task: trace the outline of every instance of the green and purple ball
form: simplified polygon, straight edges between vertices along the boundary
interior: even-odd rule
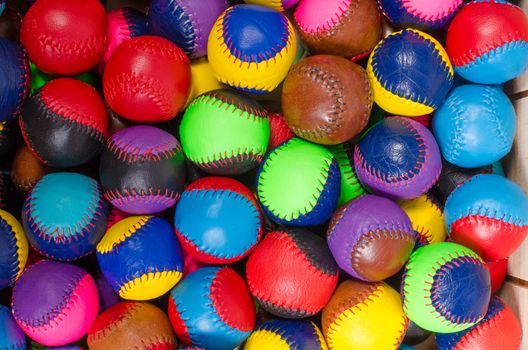
[[[227,90],[214,90],[198,96],[187,109],[183,117],[180,127],[180,135],[183,148],[188,159],[203,170],[209,173],[219,175],[234,175],[244,173],[258,166],[265,154],[270,136],[270,128],[266,110],[250,98],[242,94]]]

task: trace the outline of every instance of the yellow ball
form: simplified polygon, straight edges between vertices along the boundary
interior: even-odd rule
[[[310,349],[327,350],[328,348],[324,338],[320,330],[315,323],[304,320],[295,320],[271,319],[257,326],[245,343],[244,350],[283,350]]]
[[[211,66],[206,58],[200,58],[202,59],[193,60],[191,63],[191,70],[192,80],[190,92],[186,105],[187,106],[198,96],[204,93],[215,90],[223,88],[223,85],[219,82],[214,73]]]
[[[208,60],[219,81],[231,87],[241,91],[260,94],[271,92],[283,81],[296,56],[297,46],[297,41],[292,24],[285,15],[275,10],[258,5],[243,4],[228,8],[216,21],[208,39]]]
[[[418,233],[418,239],[417,244],[422,245],[431,244],[445,241],[447,234],[443,213],[440,207],[430,199],[428,195],[425,194],[412,200],[402,201],[400,204],[401,208],[406,212],[410,219],[414,230]]]
[[[400,294],[384,282],[370,283],[357,280],[347,280],[340,284],[322,313],[322,326],[324,335],[330,349],[343,350],[363,350],[367,349],[392,350],[397,350],[405,334],[408,324],[408,320],[403,311]]]
[[[0,270],[4,272],[0,277],[0,290],[4,288],[12,286],[19,277],[23,271],[27,261],[29,249],[28,242],[24,231],[18,220],[8,212],[0,209]]]

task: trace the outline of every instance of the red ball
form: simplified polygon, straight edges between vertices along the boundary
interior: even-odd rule
[[[320,311],[328,302],[337,284],[338,278],[338,271],[337,266],[324,240],[320,237],[310,232],[299,229],[285,229],[283,230],[270,232],[260,243],[248,260],[246,271],[246,276],[250,290],[262,307],[267,311],[275,315],[286,318],[300,318],[312,316]]]
[[[502,286],[506,277],[508,268],[508,258],[498,260],[494,261],[487,261],[487,267],[490,272],[491,286],[492,293],[497,292]]]
[[[160,122],[174,118],[186,102],[190,87],[191,72],[189,60],[182,50],[170,41],[164,38],[155,36],[139,36],[126,41],[117,47],[108,61],[103,76],[103,86],[105,98],[112,109],[124,118],[139,122]]]
[[[269,122],[270,126],[270,137],[268,147],[269,151],[270,150],[276,147],[282,143],[294,137],[295,135],[289,128],[287,123],[283,116],[279,114],[275,113],[271,113],[268,117]]]
[[[102,5],[96,0],[40,0],[30,7],[23,20],[21,31],[21,42],[25,47],[31,60],[41,71],[63,75],[74,75],[91,69],[99,62],[105,51],[107,38],[106,33],[106,13]]]

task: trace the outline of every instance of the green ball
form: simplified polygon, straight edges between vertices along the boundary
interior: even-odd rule
[[[345,143],[334,146],[329,146],[330,151],[334,154],[338,162],[341,176],[341,190],[338,202],[338,206],[340,206],[355,198],[367,193],[365,189],[360,183],[355,171],[353,156],[354,145],[348,143]]]
[[[51,74],[45,73],[38,69],[34,64],[30,62],[31,78],[31,94],[32,94],[41,87],[50,81],[59,77],[55,75]],[[86,72],[80,74],[73,77],[74,79],[82,81],[92,86],[96,86],[92,75],[90,72]]]
[[[260,168],[257,180],[257,195],[267,215],[274,221],[280,224],[295,226],[310,226],[322,224],[329,219],[335,209],[340,192],[341,178],[337,161],[331,152],[326,147],[297,138],[292,138],[270,151]]]
[[[196,98],[185,111],[180,127],[180,136],[183,149],[188,159],[204,171],[219,175],[234,175],[244,173],[258,166],[266,152],[270,135],[270,128],[266,110],[260,106],[257,102],[242,94],[228,90],[221,89],[204,93]]]
[[[442,242],[421,247],[411,254],[403,276],[401,288],[404,311],[408,317],[421,328],[438,333],[450,333],[462,331],[469,328],[477,323],[486,315],[490,298],[490,275],[485,263],[478,255],[468,248],[458,244],[449,242]]]

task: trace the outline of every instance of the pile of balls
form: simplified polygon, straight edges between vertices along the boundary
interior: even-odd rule
[[[519,186],[506,178],[499,161],[512,150],[517,116],[503,86],[528,68],[528,18],[521,8],[504,0],[245,0],[152,0],[147,14],[131,6],[108,11],[96,0],[0,0],[0,103],[0,349],[191,349],[305,349],[407,350],[434,334],[439,350],[472,349],[517,350],[523,333],[517,316],[496,294],[506,275],[507,260],[528,235],[528,197]]]

